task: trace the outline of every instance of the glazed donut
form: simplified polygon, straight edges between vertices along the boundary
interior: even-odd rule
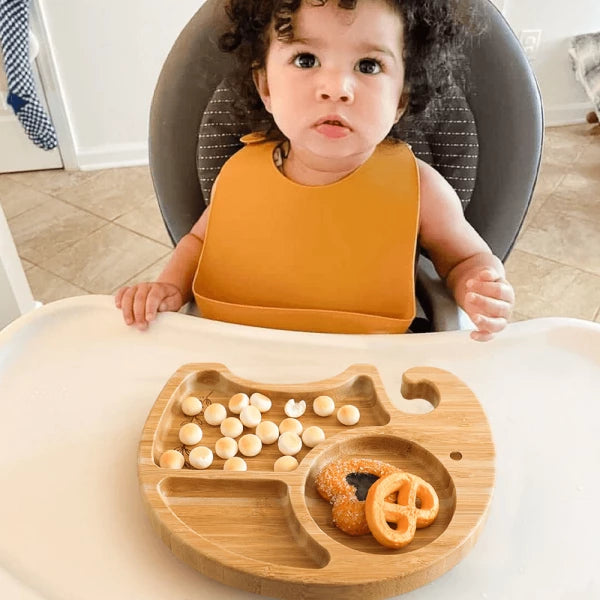
[[[370,531],[378,542],[384,546],[395,549],[404,547],[413,540],[416,529],[426,527],[434,521],[439,511],[439,499],[434,489],[429,483],[417,476],[406,472],[399,472],[382,477],[373,484],[368,492],[365,507],[366,518]],[[396,493],[397,497],[396,501],[390,503],[387,499],[391,493]],[[390,527],[389,523],[396,523],[396,528]],[[417,508],[417,498],[420,502]]]
[[[333,523],[341,530],[350,535],[357,536],[366,534],[370,532],[365,513],[365,501],[369,487],[378,479],[401,471],[400,469],[381,461],[362,458],[338,459],[329,463],[317,474],[315,482],[318,493],[333,505],[332,511]],[[392,496],[388,501],[394,501]]]

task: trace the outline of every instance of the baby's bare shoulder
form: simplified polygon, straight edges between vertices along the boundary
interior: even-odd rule
[[[421,193],[421,199],[430,200],[436,200],[447,201],[460,204],[460,200],[452,187],[444,177],[433,167],[422,160],[417,158],[417,163],[418,167]]]
[[[417,159],[419,173],[420,195],[421,226],[426,225],[432,219],[436,224],[444,220],[444,217],[451,217],[455,218],[463,215],[461,203],[459,198],[455,191],[445,178],[434,168],[422,160]]]

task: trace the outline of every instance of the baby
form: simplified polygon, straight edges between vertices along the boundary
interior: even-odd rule
[[[144,329],[159,311],[175,311],[194,298],[204,317],[245,324],[296,330],[350,333],[406,332],[415,314],[414,267],[418,247],[424,248],[458,303],[477,326],[471,337],[486,341],[505,327],[515,299],[502,263],[465,219],[456,192],[436,170],[415,157],[407,145],[393,139],[393,128],[405,112],[421,112],[447,71],[460,28],[451,0],[229,0],[227,8],[233,29],[221,38],[222,49],[237,53],[241,96],[251,116],[271,118],[267,131],[242,138],[247,145],[227,161],[213,186],[210,206],[176,247],[158,281],[120,288],[115,300],[127,324]]]

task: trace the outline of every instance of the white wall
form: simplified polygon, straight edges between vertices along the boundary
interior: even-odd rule
[[[537,57],[532,63],[542,95],[547,125],[560,125],[584,120],[586,112],[592,109],[592,105],[580,84],[575,79],[567,53],[571,36],[600,31],[600,0],[573,0],[569,3],[565,0],[505,0],[504,14],[517,35],[523,30],[534,29],[542,30],[540,47]]]
[[[57,96],[64,107],[63,116],[63,129],[69,132],[69,148],[60,147],[67,164],[73,168],[98,168],[147,162],[147,132],[150,100],[161,66],[177,35],[204,0],[33,0],[37,3],[47,38],[49,62],[56,75]],[[600,30],[600,0],[494,0],[504,13],[517,35],[524,29],[541,29],[543,33],[538,56],[533,64],[541,89],[545,107],[547,125],[581,121],[592,106],[572,73],[567,55],[568,39],[575,34]]]
[[[147,135],[150,101],[159,72],[168,52],[180,31],[195,12],[202,4],[204,0],[101,0],[34,0],[39,8],[60,90],[78,168],[97,168],[114,165],[147,163]]]

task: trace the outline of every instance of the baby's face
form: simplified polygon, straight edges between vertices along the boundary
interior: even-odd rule
[[[383,0],[360,0],[354,10],[339,9],[336,0],[331,0],[324,6],[315,6],[305,1],[293,17],[294,39],[289,43],[278,41],[273,31],[266,59],[266,67],[255,75],[257,87],[265,105],[280,129],[290,141],[293,150],[326,161],[344,160],[353,157],[366,159],[389,132],[393,124],[401,115],[400,102],[404,84],[403,41],[403,25],[400,16]]]

